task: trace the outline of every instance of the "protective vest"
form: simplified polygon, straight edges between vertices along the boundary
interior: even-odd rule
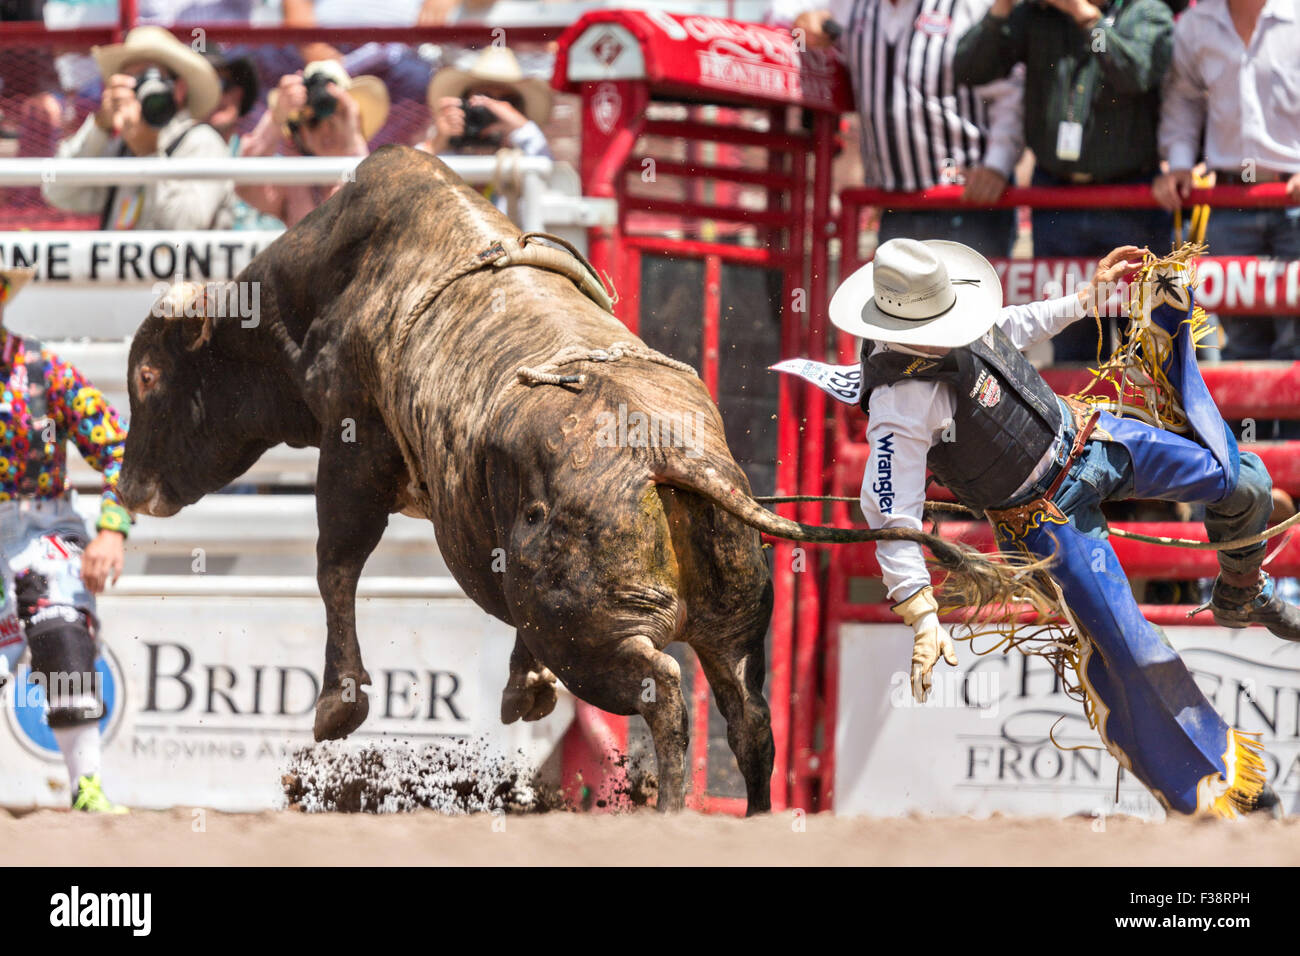
[[[981,511],[1007,503],[1052,445],[1063,422],[1059,400],[1045,381],[997,325],[970,345],[953,349],[943,357],[921,357],[887,349],[865,354],[870,345],[864,342],[862,408],[867,411],[872,389],[904,380],[940,381],[952,385],[957,395],[952,427],[945,430],[945,438],[929,448],[926,463],[933,473],[962,503]]]

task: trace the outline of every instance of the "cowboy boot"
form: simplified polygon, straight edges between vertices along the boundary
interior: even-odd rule
[[[1263,570],[1238,573],[1221,570],[1213,588],[1210,606],[1215,622],[1221,626],[1237,629],[1254,624],[1264,625],[1274,635],[1289,641],[1300,641],[1300,609],[1286,603],[1275,595],[1275,581]]]

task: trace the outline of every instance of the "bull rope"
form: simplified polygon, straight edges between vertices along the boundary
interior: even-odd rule
[[[1268,540],[1288,530],[1300,522],[1300,511],[1278,524],[1255,535],[1224,542],[1205,542],[1192,539],[1149,535],[1112,528],[1108,529],[1109,534],[1119,537],[1152,544],[1198,550],[1234,550],[1254,545]],[[765,504],[781,504],[811,502],[858,503],[861,499],[847,496],[796,496],[771,496],[755,497],[755,501]],[[961,513],[979,517],[975,511],[959,503],[932,501],[925,501],[925,509],[934,512]]]
[[[628,341],[619,341],[606,348],[588,348],[580,346],[568,346],[556,353],[550,362],[538,367],[520,366],[516,372],[519,382],[529,385],[571,385],[581,388],[586,382],[587,376],[583,374],[558,374],[555,369],[578,362],[614,362],[626,357],[638,358],[699,377],[696,369],[687,363],[676,360],[646,346]]]
[[[442,275],[433,282],[403,319],[397,330],[395,341],[398,352],[404,352],[410,332],[446,288],[459,279],[484,269],[517,266],[529,266],[555,272],[571,280],[580,291],[605,311],[613,315],[613,304],[618,300],[608,283],[608,275],[603,279],[575,246],[563,238],[542,232],[529,232],[499,239]]]

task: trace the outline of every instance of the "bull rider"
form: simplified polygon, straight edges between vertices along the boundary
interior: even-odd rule
[[[1258,456],[1240,449],[1205,387],[1195,360],[1195,342],[1204,332],[1204,313],[1194,307],[1190,247],[1163,260],[1133,246],[1117,247],[1099,262],[1092,283],[1065,298],[1004,307],[998,272],[979,252],[956,242],[895,239],[880,245],[874,260],[846,279],[833,296],[829,312],[835,326],[862,339],[860,406],[869,414],[870,453],[860,499],[870,526],[922,528],[927,466],[969,510],[988,516],[1003,551],[1051,561],[1044,591],[1076,642],[1070,657],[1088,718],[1117,762],[1141,781],[1167,810],[1228,816],[1276,806],[1279,800],[1268,785],[1258,740],[1224,723],[1160,630],[1144,620],[1109,540],[1101,502],[1134,498],[1205,504],[1209,541],[1232,542],[1264,532],[1271,510],[1271,478]],[[1149,380],[1167,385],[1150,422],[1107,412],[1103,398],[1059,398],[1020,352],[1090,313],[1125,275],[1141,290],[1141,316],[1130,327],[1130,337],[1147,336]],[[919,544],[909,541],[878,542],[878,561],[895,611],[916,631],[911,676],[914,697],[926,699],[938,658],[958,663]],[[1260,624],[1282,639],[1300,641],[1300,610],[1280,600],[1262,567],[1264,542],[1217,552],[1220,570],[1209,605],[1216,623],[1233,629]]]

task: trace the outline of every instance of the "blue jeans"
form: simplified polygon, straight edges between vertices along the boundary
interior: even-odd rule
[[[1157,254],[1163,254],[1169,249],[1172,233],[1172,218],[1164,209],[1121,209],[1099,208],[1073,209],[1035,209],[1031,212],[1035,258],[1074,257],[1100,257],[1119,245],[1130,244],[1148,247]],[[1053,337],[1054,363],[1079,362],[1094,363],[1097,353],[1096,323],[1085,319],[1071,325]],[[1109,355],[1118,340],[1115,319],[1103,319],[1104,338],[1102,356]],[[1041,170],[1035,170],[1032,181],[1033,186],[1060,186],[1068,184]],[[1121,182],[1149,184],[1151,176]]]
[[[1255,255],[1287,260],[1300,259],[1300,207],[1293,206],[1285,208],[1235,209],[1219,208],[1211,210],[1206,236],[1211,256]],[[1220,321],[1227,339],[1221,355],[1224,360],[1266,359],[1290,361],[1300,359],[1300,320],[1290,317],[1257,315],[1253,316],[1221,316]]]
[[[1014,209],[929,210],[895,209],[885,208],[882,212],[878,238],[879,244],[894,238],[908,238],[920,240],[938,239],[956,241],[969,246],[988,258],[1009,257],[1015,240],[1016,223]]]
[[[1053,501],[1081,533],[1099,539],[1108,538],[1108,525],[1100,508],[1103,501],[1126,500],[1131,497],[1134,486],[1133,462],[1127,449],[1118,442],[1091,440],[1064,480]],[[1205,504],[1205,524],[1209,541],[1223,541],[1258,534],[1265,529],[1273,507],[1271,495],[1272,480],[1262,462],[1253,452],[1241,451],[1239,478],[1233,491],[1220,501]],[[1231,572],[1247,572],[1259,567],[1265,552],[1265,544],[1261,543],[1247,548],[1219,553],[1220,567]],[[1176,501],[1185,500],[1172,488],[1167,495],[1157,495],[1162,500]]]

